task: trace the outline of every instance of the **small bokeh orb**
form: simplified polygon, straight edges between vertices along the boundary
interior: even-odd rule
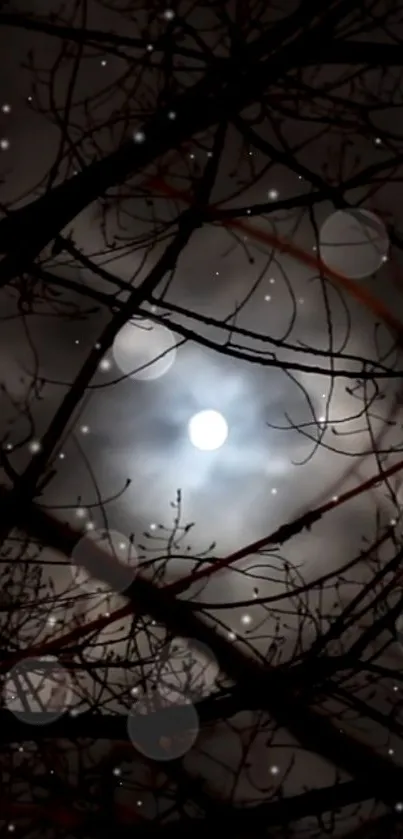
[[[319,250],[321,259],[330,269],[351,279],[359,279],[367,277],[378,271],[387,256],[389,248],[389,240],[386,228],[382,220],[371,211],[359,209],[339,210],[328,217],[321,228],[319,239]]]
[[[188,426],[189,439],[194,447],[203,451],[213,451],[221,448],[224,444],[228,436],[228,426],[226,421],[222,414],[215,410],[204,410],[195,414],[190,420]]]
[[[105,594],[112,591],[119,593],[124,592],[132,583],[136,576],[138,568],[138,557],[135,547],[130,539],[118,531],[105,529],[100,529],[87,532],[76,544],[71,555],[71,571],[74,584],[89,594]],[[96,578],[96,570],[100,565],[101,559],[99,551],[109,560],[105,568],[108,580]],[[91,570],[87,570],[87,563]]]
[[[169,328],[161,324],[145,319],[140,319],[126,323],[115,337],[112,350],[115,362],[119,370],[125,375],[140,381],[152,381],[165,375],[174,363],[176,354],[176,343],[174,335]]]
[[[195,702],[210,695],[216,689],[216,683],[220,670],[218,663],[213,653],[201,642],[195,639],[177,637],[163,648],[150,675],[150,681],[154,688],[168,700],[180,693],[188,699]]]
[[[25,724],[42,726],[50,724],[60,718],[70,708],[73,698],[73,689],[69,674],[52,655],[35,658],[25,658],[12,667],[5,677],[2,693],[5,707]]]
[[[149,759],[160,761],[167,761],[179,759],[189,752],[196,741],[199,731],[199,720],[197,712],[193,704],[185,697],[179,693],[170,692],[169,700],[156,690],[149,690],[136,701],[129,712],[127,726],[128,736],[136,750]]]

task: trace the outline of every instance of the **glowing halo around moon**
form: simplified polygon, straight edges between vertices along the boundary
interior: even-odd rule
[[[215,410],[204,410],[193,415],[188,424],[188,432],[190,441],[195,448],[204,451],[213,451],[222,447],[228,436],[228,426],[226,421],[222,414]]]
[[[331,269],[351,279],[361,279],[369,276],[378,271],[387,256],[389,248],[389,241],[387,231],[381,219],[372,212],[361,209],[350,209],[348,210],[339,210],[330,215],[321,227],[319,239],[319,250],[322,261]]]
[[[140,319],[135,321],[130,321],[124,325],[115,338],[112,349],[114,360],[121,373],[133,379],[141,381],[152,381],[165,375],[174,363],[176,354],[176,342],[173,333],[165,326],[146,319]]]

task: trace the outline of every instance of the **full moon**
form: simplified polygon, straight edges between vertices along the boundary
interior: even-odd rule
[[[190,420],[188,426],[188,430],[190,441],[196,448],[206,451],[212,451],[220,448],[226,441],[228,434],[228,426],[226,420],[218,411],[212,410],[204,410],[194,415]]]
[[[159,378],[168,372],[174,362],[176,353],[176,342],[173,334],[166,326],[145,319],[130,321],[118,332],[113,345],[113,354],[116,365],[124,375],[130,376],[130,378],[143,381],[151,381]]]

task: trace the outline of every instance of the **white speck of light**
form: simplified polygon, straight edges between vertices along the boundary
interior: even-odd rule
[[[0,141],[0,147],[2,151],[5,151],[9,149],[10,145],[10,141],[6,138],[2,138]]]
[[[275,495],[277,494],[277,490],[276,488],[272,488],[271,490],[271,494]]]
[[[76,509],[76,517],[82,519],[86,517],[87,513],[86,509],[84,507],[80,507]]]
[[[108,358],[104,358],[100,361],[99,365],[99,369],[104,372],[109,371],[111,368],[111,362]]]
[[[145,140],[145,136],[144,132],[140,131],[138,131],[134,133],[133,138],[135,143],[139,144],[144,142]]]
[[[1,109],[4,114],[7,114],[11,112],[11,108],[10,104],[6,103],[4,103]]]
[[[53,615],[49,616],[47,620],[47,624],[50,626],[55,626],[57,622],[57,620]]]
[[[377,145],[381,145],[382,143],[382,139],[380,137],[376,137],[375,140],[375,144]]]
[[[150,529],[151,531],[155,531],[157,528],[157,524],[153,522],[153,523],[150,524]]]
[[[388,755],[392,756],[393,754],[394,756],[394,749],[392,748],[391,747],[388,751]]]
[[[241,618],[241,623],[244,625],[250,625],[252,621],[252,619],[250,615],[248,614],[244,614]]]
[[[152,52],[154,48],[152,44],[148,44],[146,48],[148,52]]]
[[[82,425],[80,428],[81,433],[84,434],[88,434],[90,429],[88,425]]]
[[[94,522],[90,521],[87,521],[85,527],[87,531],[92,531],[95,529],[95,525]]]
[[[207,451],[211,451],[219,449],[226,441],[228,434],[228,426],[226,420],[218,411],[212,410],[204,410],[194,415],[190,420],[188,426],[188,432],[190,440],[194,447],[200,450]]]
[[[271,300],[271,296],[269,295],[265,295],[264,299],[266,302],[270,302]]]
[[[232,641],[235,641],[236,639],[236,634],[233,632],[229,632],[228,635],[228,639]]]
[[[270,772],[272,775],[276,775],[279,774],[279,767],[275,765],[272,765],[270,768]]]
[[[37,454],[41,449],[41,445],[40,441],[36,440],[34,440],[29,443],[29,451],[33,454]]]
[[[104,67],[107,65],[107,62],[104,58],[101,62],[101,66]]]
[[[115,767],[113,770],[113,774],[116,776],[120,776],[121,774],[121,769],[119,767]]]
[[[395,806],[395,810],[398,812],[402,812],[403,810],[403,802],[397,802]]]
[[[65,459],[65,453],[61,452],[60,451],[59,458],[60,459],[62,460]]]
[[[168,114],[168,118],[171,120],[175,120],[177,115],[175,111],[169,111]]]
[[[279,196],[279,192],[275,189],[271,189],[268,193],[268,196],[270,200],[276,200]]]
[[[274,279],[273,277],[269,279],[269,283],[272,284],[276,283],[275,282],[275,277]]]

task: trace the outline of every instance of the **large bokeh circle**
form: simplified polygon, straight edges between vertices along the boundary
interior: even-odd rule
[[[321,259],[330,269],[351,279],[359,279],[367,277],[376,272],[380,267],[388,252],[389,242],[387,231],[384,224],[380,218],[370,211],[359,209],[339,210],[329,216],[321,227],[319,239],[319,250]]]
[[[158,761],[169,761],[181,758],[190,750],[196,741],[199,731],[199,720],[197,712],[193,704],[179,692],[175,694],[171,690],[169,700],[156,690],[147,690],[132,707],[129,713],[127,727],[128,735],[134,747],[147,758]]]
[[[150,684],[163,696],[168,700],[174,700],[179,692],[191,701],[196,702],[209,695],[216,689],[216,683],[220,670],[217,660],[207,646],[195,639],[180,637],[176,637],[163,648],[150,675]]]
[[[129,322],[123,326],[115,338],[112,349],[115,362],[120,371],[125,375],[137,380],[148,381],[160,378],[168,371],[174,362],[176,354],[176,343],[173,333],[165,326],[146,319],[142,319]]]
[[[400,614],[396,620],[395,624],[396,636],[398,642],[403,649],[403,613],[401,614]],[[403,594],[403,591],[400,593]]]
[[[75,546],[71,555],[71,570],[74,583],[87,593],[91,594],[113,592],[124,592],[133,582],[137,573],[138,565],[138,558],[136,550],[131,540],[121,533],[114,530],[100,529],[87,533]],[[96,578],[96,567],[99,562],[99,549],[111,560],[108,564],[108,582]],[[94,573],[89,573],[85,568],[87,561],[94,567]]]
[[[68,709],[71,705],[73,697],[72,684],[68,673],[52,655],[43,657],[23,659],[11,668],[5,676],[2,693],[5,707],[20,720],[30,725],[47,725],[59,719]]]

